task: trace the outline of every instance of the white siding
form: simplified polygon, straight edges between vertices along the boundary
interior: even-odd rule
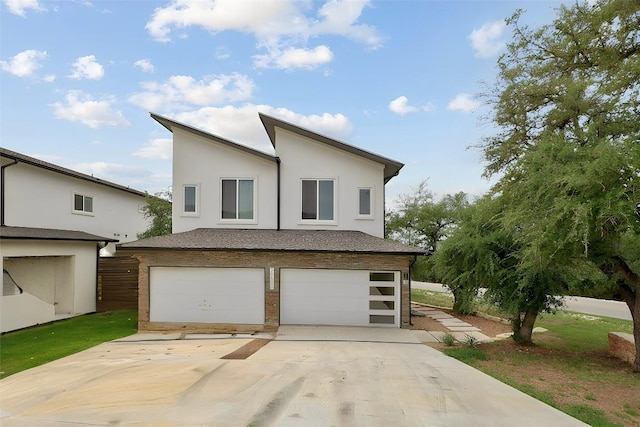
[[[94,312],[96,308],[96,292],[97,244],[93,242],[84,242],[9,240],[3,239],[0,254],[0,267],[7,269],[19,285],[23,287],[25,294],[0,297],[1,332],[3,332],[55,320],[57,315],[76,315]]]
[[[173,227],[174,233],[201,228],[248,228],[275,229],[277,225],[277,163],[223,145],[174,127],[173,136]],[[255,178],[254,190],[257,195],[254,206],[254,221],[244,221],[230,222],[221,220],[221,204],[220,183],[222,178]],[[196,215],[183,213],[184,202],[182,188],[188,184],[198,185],[198,211]]]
[[[290,229],[358,230],[377,237],[384,237],[384,165],[312,140],[276,127],[276,151],[281,160],[281,228]],[[334,186],[336,217],[332,223],[306,222],[301,221],[301,180],[306,178],[335,179]],[[358,188],[372,188],[372,217],[364,219],[359,218]]]
[[[145,231],[148,223],[141,212],[141,208],[146,204],[144,197],[105,186],[22,163],[5,168],[5,224],[11,226],[32,227],[82,231],[104,237],[117,239],[122,243],[137,240],[136,234]],[[73,213],[73,192],[93,197],[93,215]]]

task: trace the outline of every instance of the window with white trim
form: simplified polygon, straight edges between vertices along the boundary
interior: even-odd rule
[[[77,213],[93,214],[93,198],[94,197],[78,193],[74,193],[73,198],[73,211]]]
[[[358,188],[358,215],[361,217],[372,217],[372,188]]]
[[[302,213],[301,220],[326,221],[333,221],[334,217],[335,199],[334,180],[318,179],[302,179]]]
[[[184,184],[183,187],[183,212],[186,214],[197,214],[198,198],[198,185],[190,184]]]
[[[254,185],[254,179],[221,179],[221,220],[254,220],[255,216],[254,202],[255,198]]]

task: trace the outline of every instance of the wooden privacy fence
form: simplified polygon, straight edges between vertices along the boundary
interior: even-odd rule
[[[97,301],[96,308],[97,312],[116,310],[131,309],[138,310],[138,260],[131,257],[100,257],[98,264],[97,291]]]

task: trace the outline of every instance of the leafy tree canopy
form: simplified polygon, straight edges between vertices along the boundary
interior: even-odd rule
[[[507,22],[513,29],[514,39],[498,62],[498,79],[491,95],[485,96],[494,108],[493,122],[499,127],[499,133],[484,140],[483,149],[487,162],[486,175],[503,174],[492,192],[503,204],[501,223],[504,230],[510,230],[517,245],[519,280],[543,287],[546,282],[558,280],[569,286],[592,286],[617,290],[632,312],[637,353],[634,370],[640,371],[640,273],[638,269],[638,239],[640,227],[640,3],[636,0],[604,0],[594,3],[586,2],[560,7],[554,23],[532,30],[518,23],[522,12],[515,13]]]
[[[171,200],[172,194],[170,190],[166,190],[151,195],[146,196],[146,204],[143,209],[144,218],[151,220],[149,227],[146,231],[137,235],[139,239],[170,234],[172,231],[172,204]]]

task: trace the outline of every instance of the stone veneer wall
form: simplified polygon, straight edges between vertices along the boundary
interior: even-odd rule
[[[139,321],[138,326],[140,330],[175,331],[177,330],[194,333],[274,331],[279,327],[280,297],[280,268],[290,268],[351,269],[381,271],[400,271],[401,282],[400,323],[402,328],[410,328],[410,298],[408,281],[409,268],[414,257],[407,255],[367,254],[320,252],[239,251],[205,250],[170,250],[120,250],[123,254],[132,255],[140,261],[138,282],[139,290]],[[150,267],[212,267],[265,268],[265,323],[260,325],[181,323],[149,322],[149,271]],[[274,290],[269,289],[269,270],[272,266],[275,270]]]

